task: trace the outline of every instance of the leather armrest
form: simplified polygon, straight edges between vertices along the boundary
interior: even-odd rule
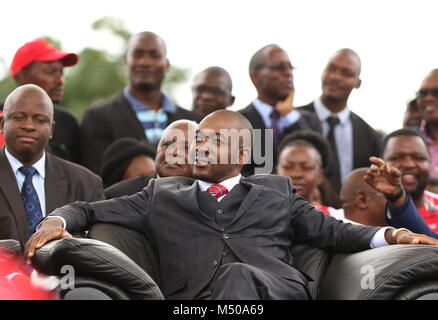
[[[92,278],[118,287],[128,295],[132,299],[138,299],[159,300],[164,299],[162,294],[157,285],[150,277],[147,273],[138,266],[122,252],[110,245],[100,241],[92,239],[76,238],[63,238],[63,239],[51,241],[38,250],[36,252],[32,261],[35,268],[48,275],[64,276],[65,269],[61,270],[63,266],[69,266],[73,267],[75,276],[83,278]]]
[[[396,298],[410,286],[415,286],[419,281],[438,280],[438,246],[420,245],[391,245],[352,254],[334,254],[328,267],[317,298],[322,299],[376,299],[380,300]]]
[[[159,269],[158,254],[149,240],[143,234],[128,228],[113,224],[107,223],[97,223],[90,228],[87,237],[93,239],[99,240],[109,244],[120,250],[130,258],[148,274],[158,285],[160,284],[159,275]]]
[[[23,249],[19,241],[18,240],[10,239],[3,239],[5,240],[0,240],[0,252],[5,253],[13,254],[14,255],[19,256],[23,253]]]

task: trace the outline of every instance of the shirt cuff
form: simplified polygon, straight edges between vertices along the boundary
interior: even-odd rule
[[[36,227],[36,231],[38,231],[40,229],[42,222],[46,219],[57,218],[61,220],[63,224],[63,229],[66,230],[66,221],[63,217],[57,216],[48,216]]]
[[[396,228],[388,227],[383,227],[377,231],[372,238],[370,243],[370,247],[372,248],[376,248],[389,245],[385,238],[385,233],[387,229],[394,229]]]

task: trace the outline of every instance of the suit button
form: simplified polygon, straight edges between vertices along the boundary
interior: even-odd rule
[[[222,254],[223,256],[227,256],[228,254],[227,250],[226,252],[225,250]]]
[[[216,260],[215,259],[212,263],[212,267],[214,268],[218,265],[218,261]]]
[[[223,213],[223,209],[218,209],[217,212],[218,214],[222,214]]]
[[[223,234],[223,238],[225,239],[229,239],[229,234]]]

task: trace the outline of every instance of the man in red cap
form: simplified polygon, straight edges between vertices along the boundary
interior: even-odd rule
[[[53,47],[46,39],[40,38],[26,43],[17,50],[10,65],[11,75],[19,86],[26,84],[35,84],[45,90],[54,104],[54,119],[56,126],[53,137],[47,146],[48,151],[64,159],[75,162],[79,162],[80,154],[80,139],[79,124],[75,116],[70,112],[64,108],[58,105],[62,99],[64,82],[63,73],[63,68],[75,65],[79,58],[77,54],[64,52]]]

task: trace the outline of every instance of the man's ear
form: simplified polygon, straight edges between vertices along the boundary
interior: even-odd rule
[[[4,117],[2,114],[0,117],[0,133],[3,133],[4,123]]]
[[[355,195],[355,206],[361,209],[366,209],[368,208],[367,201],[367,195],[366,193],[362,191],[357,191]]]
[[[51,139],[52,139],[55,127],[55,121],[52,121],[51,129],[50,138]]]
[[[226,107],[229,107],[233,105],[235,101],[235,96],[231,95],[230,94],[228,106]]]
[[[248,147],[244,147],[240,149],[239,158],[239,163],[240,165],[244,165],[250,161],[251,157],[251,149]]]
[[[170,68],[170,62],[168,58],[166,58],[165,64],[165,68],[166,72],[168,72]]]
[[[355,84],[354,88],[359,89],[361,85],[362,80],[359,78],[357,80],[356,86]]]

